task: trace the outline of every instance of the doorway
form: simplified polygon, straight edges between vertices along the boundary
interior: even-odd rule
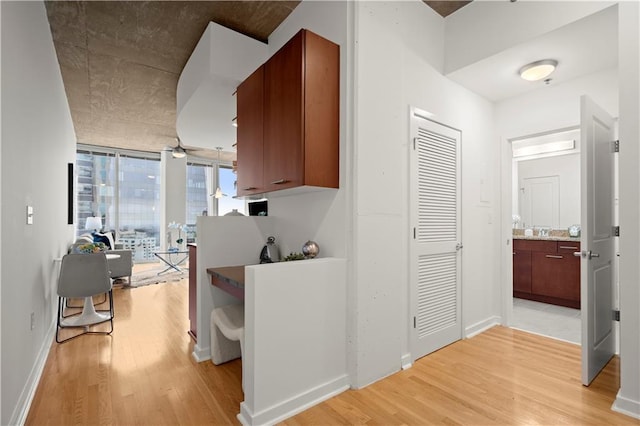
[[[577,126],[533,135],[528,135],[509,140],[512,164],[513,248],[513,297],[511,301],[512,316],[509,325],[514,328],[580,345],[581,340],[580,283],[580,261],[572,255],[579,250],[580,238],[569,236],[569,227],[579,229],[580,217],[580,131]]]

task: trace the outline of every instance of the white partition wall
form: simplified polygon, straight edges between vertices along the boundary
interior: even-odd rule
[[[243,358],[243,376],[245,401],[241,405],[241,412],[238,418],[244,425],[273,424],[349,388],[349,378],[347,373],[346,296],[346,259],[330,258],[317,259],[250,266],[245,269],[245,342]]]
[[[193,357],[198,361],[210,360],[210,315],[213,308],[219,306],[239,302],[239,300],[219,289],[212,286],[206,271],[207,268],[229,266],[258,264],[260,252],[268,236],[272,234],[275,220],[271,217],[248,216],[230,216],[214,217],[202,216],[197,218],[197,319],[198,341],[194,348]]]

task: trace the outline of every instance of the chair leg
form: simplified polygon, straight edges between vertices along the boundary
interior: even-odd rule
[[[114,314],[113,297],[112,290],[109,290],[108,295],[105,292],[105,302],[108,297],[109,303],[109,309],[103,311],[110,312],[109,319],[102,322],[85,326],[63,326],[60,321],[65,318],[63,314],[66,301],[61,297],[58,298],[58,313],[57,318],[56,341],[58,343],[63,343],[86,334],[95,334],[110,335],[114,329],[113,322]],[[59,335],[60,328],[81,328],[85,330],[83,332],[68,338],[60,340]],[[110,331],[90,331],[89,327],[103,323],[109,320],[110,326]]]
[[[65,306],[67,308],[83,308],[83,305],[76,306],[72,305],[69,304],[69,299],[66,299]],[[96,302],[95,301],[94,306],[99,305],[105,302],[106,302],[106,293],[103,294],[103,298],[100,302]]]

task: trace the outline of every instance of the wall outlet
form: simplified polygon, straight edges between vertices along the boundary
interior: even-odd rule
[[[33,311],[30,316],[30,330],[34,330],[35,326],[35,314]]]

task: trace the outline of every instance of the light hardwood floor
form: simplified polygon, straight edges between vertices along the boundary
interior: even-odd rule
[[[640,421],[612,412],[610,408],[618,388],[618,360],[614,359],[589,389],[580,384],[580,355],[578,346],[501,327],[496,327],[474,338],[458,342],[418,361],[413,367],[359,390],[350,390],[285,421],[286,425],[322,425],[345,424],[394,425],[453,424],[471,425],[490,424],[545,424],[640,425]],[[119,288],[114,289],[116,319],[112,336],[84,336],[63,344],[53,344],[27,420],[27,425],[181,425],[238,424],[236,417],[242,397],[241,387],[241,363],[237,360],[218,367],[209,362],[197,363],[191,358],[193,344],[187,334],[187,282],[153,285],[133,289]]]

